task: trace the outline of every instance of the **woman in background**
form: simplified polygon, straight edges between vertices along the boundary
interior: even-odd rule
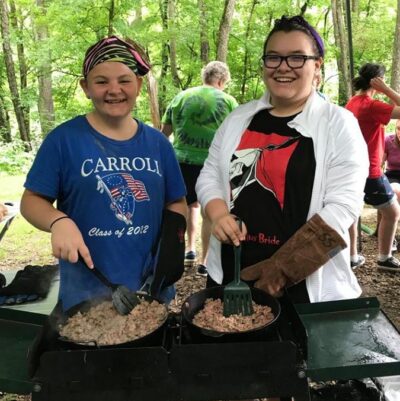
[[[353,81],[353,86],[356,93],[347,103],[346,108],[352,112],[358,120],[364,139],[367,144],[370,164],[368,178],[365,184],[365,202],[378,210],[381,217],[378,232],[378,270],[400,272],[400,261],[392,255],[392,248],[398,221],[400,217],[400,209],[396,195],[382,169],[385,137],[384,126],[388,124],[392,118],[400,118],[400,95],[385,84],[383,80],[385,69],[383,65],[371,63],[366,63],[359,69],[359,74]],[[351,257],[352,267],[356,268],[364,263],[365,259],[357,253],[357,220],[350,229],[351,243]],[[387,96],[393,102],[390,104],[373,98],[378,92]]]

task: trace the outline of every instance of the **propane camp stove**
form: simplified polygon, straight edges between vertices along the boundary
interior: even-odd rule
[[[170,315],[157,345],[120,348],[120,347],[69,349],[46,332],[42,333],[40,341],[36,343],[35,357],[36,365],[32,367],[32,401],[116,401],[141,400],[145,401],[164,400],[219,400],[253,398],[272,396],[290,397],[296,395],[296,400],[303,401],[309,400],[308,384],[304,368],[303,346],[298,345],[292,328],[295,317],[289,318],[292,313],[296,315],[293,305],[284,308],[278,321],[266,331],[262,338],[236,337],[234,343],[229,334],[219,337],[211,337],[195,331],[183,322],[181,315]],[[299,320],[298,330],[303,331],[303,341],[307,338]]]
[[[32,401],[105,401],[202,400],[226,400],[273,397],[294,397],[296,401],[309,401],[308,379],[319,380],[348,379],[400,375],[400,334],[380,308],[376,298],[360,298],[360,299],[294,306],[284,301],[280,318],[265,334],[264,338],[237,340],[233,341],[227,336],[212,338],[193,332],[181,319],[180,315],[170,315],[157,344],[120,348],[102,348],[70,349],[60,346],[57,342],[47,341],[36,351],[36,364],[31,365],[33,376],[29,377],[26,356],[27,349],[32,347],[32,341],[43,329],[46,316],[0,308],[0,345],[2,356],[0,366],[0,391],[22,394],[32,393]]]

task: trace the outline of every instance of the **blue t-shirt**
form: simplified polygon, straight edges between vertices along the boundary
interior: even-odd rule
[[[112,282],[125,285],[133,291],[140,288],[152,263],[151,253],[160,231],[162,212],[166,204],[184,197],[186,192],[179,166],[172,147],[167,138],[160,132],[140,122],[135,136],[128,140],[118,141],[104,136],[91,127],[85,116],[79,116],[60,125],[46,137],[38,152],[25,183],[27,189],[57,201],[57,208],[68,215],[78,226],[89,249],[94,263]],[[60,259],[60,291],[59,296],[65,309],[85,300],[108,294],[108,290],[82,263],[72,264]]]

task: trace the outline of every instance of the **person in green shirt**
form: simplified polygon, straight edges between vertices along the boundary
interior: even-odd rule
[[[228,67],[225,63],[218,61],[212,61],[203,68],[201,74],[203,84],[183,91],[174,97],[168,106],[162,118],[162,132],[169,137],[173,132],[173,144],[183,175],[187,190],[186,198],[189,210],[187,233],[188,239],[186,247],[185,262],[195,263],[197,259],[195,248],[196,230],[200,208],[195,190],[197,178],[208,154],[208,149],[218,128],[227,115],[238,105],[236,100],[230,95],[225,93],[224,89],[230,79],[230,72]],[[211,229],[210,222],[203,216],[201,231],[201,243],[202,251],[197,268],[197,274],[207,276],[206,259]]]

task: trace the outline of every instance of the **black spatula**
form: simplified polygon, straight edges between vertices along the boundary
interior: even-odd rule
[[[94,268],[89,269],[104,285],[111,289],[112,293],[112,299],[113,305],[119,314],[124,315],[129,314],[134,307],[140,303],[140,299],[138,297],[136,293],[130,290],[126,287],[122,285],[117,284],[110,282],[96,267],[92,267]],[[83,263],[86,267],[87,266],[85,262],[80,255],[79,261]]]

